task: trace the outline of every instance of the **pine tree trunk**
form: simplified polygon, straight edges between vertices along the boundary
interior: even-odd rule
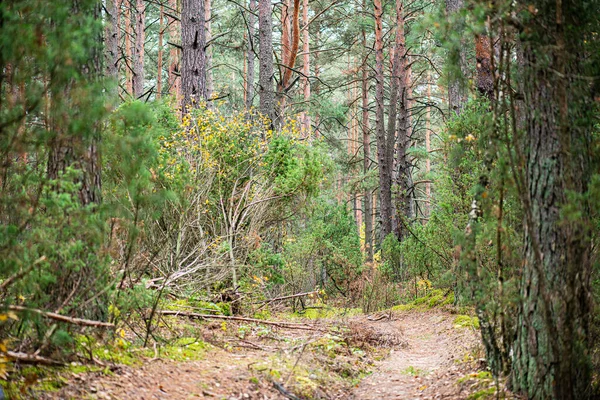
[[[144,53],[145,31],[144,33],[145,25],[145,6],[143,0],[137,0],[136,4],[135,23],[135,43],[133,55],[133,97],[137,99],[141,97],[144,93]]]
[[[206,100],[206,40],[204,0],[183,0],[181,17],[182,27],[181,31],[182,43],[182,60],[181,77],[183,101],[182,104],[182,113],[187,113],[189,108],[198,108],[201,102]]]
[[[410,144],[411,128],[409,111],[410,107],[410,88],[411,84],[410,75],[410,71],[406,54],[404,22],[404,9],[403,0],[396,0],[396,40],[394,62],[399,64],[399,82],[398,95],[396,99],[399,108],[397,116],[396,161],[397,170],[394,177],[395,183],[395,197],[394,202],[396,214],[395,217],[396,222],[395,231],[396,236],[400,242],[405,238],[407,233],[405,226],[412,217],[412,203],[411,199],[412,183],[412,179],[410,169],[410,162],[408,158],[408,149]]]
[[[132,39],[132,11],[133,5],[129,2],[130,3],[125,5],[125,19],[124,23],[125,27],[125,35],[124,39],[125,45],[125,89],[128,96],[133,95],[133,62]]]
[[[259,107],[261,114],[267,118],[272,126],[274,122],[275,115],[274,114],[275,100],[273,82],[274,78],[272,28],[272,9],[270,0],[259,0],[259,91],[259,98],[260,102]]]
[[[584,9],[582,3],[539,0],[531,2],[537,13],[528,22],[528,33],[523,40],[525,62],[523,81],[526,106],[526,167],[522,201],[525,212],[525,257],[521,285],[521,303],[518,317],[516,341],[513,350],[513,389],[532,399],[583,399],[589,396],[591,367],[589,363],[591,298],[590,279],[591,272],[590,209],[584,196],[591,178],[588,144],[594,131],[594,119],[590,117],[594,99],[588,83],[572,77],[586,75],[581,66],[584,55],[583,46],[586,36],[579,31],[589,11]]]
[[[381,0],[374,0],[375,30],[375,55],[376,59],[375,72],[375,96],[376,108],[375,123],[377,139],[377,150],[379,177],[380,199],[380,219],[381,223],[380,240],[382,242],[388,234],[392,233],[392,217],[393,219],[391,188],[392,178],[392,166],[390,162],[393,158],[388,157],[389,153],[388,148],[388,141],[386,140],[384,106],[384,65],[383,42],[383,30],[382,23],[383,9]]]
[[[430,157],[431,149],[431,107],[429,104],[431,101],[431,72],[432,71],[428,70],[427,75],[427,99],[426,118],[425,141],[427,155],[426,158],[426,174],[425,178],[427,181],[425,184],[425,193],[426,197],[424,209],[424,216],[427,220],[430,217],[432,196],[431,195],[431,184],[430,180],[431,168],[431,161]]]
[[[105,34],[106,46],[105,50],[106,58],[106,66],[107,76],[116,80],[118,77],[118,68],[119,52],[118,33],[119,29],[118,22],[118,15],[117,0],[106,0],[106,23]]]
[[[212,71],[212,45],[209,45],[206,50],[206,100],[211,99],[213,94],[214,89],[214,85]],[[212,0],[205,0],[205,10],[206,32],[206,43],[209,43],[212,38],[212,30],[211,26],[212,12]],[[213,106],[212,102],[208,102],[209,107]]]
[[[476,39],[476,87],[480,95],[485,97],[490,100],[493,100],[494,90],[494,79],[492,71],[492,64],[491,60],[492,50],[492,46],[489,35],[479,35]]]
[[[162,5],[160,6],[159,25],[158,50],[157,71],[157,80],[156,99],[160,99],[162,92],[162,81],[163,59],[163,49],[164,27],[164,22],[163,24],[164,16],[164,6]]]
[[[369,112],[369,81],[368,64],[367,59],[363,59],[363,64],[361,68],[362,72],[361,86],[362,92],[362,124],[363,146],[363,170],[365,177],[369,173],[371,165],[371,150],[370,135]],[[368,186],[365,186],[363,198],[364,207],[365,235],[365,257],[367,262],[373,262],[373,225],[372,216],[373,212],[372,197],[372,192]],[[366,31],[363,27],[362,33],[363,49],[367,49]],[[366,2],[363,0],[363,9],[366,10]]]
[[[169,41],[171,42],[171,46],[169,54],[169,84],[170,92],[175,98],[177,104],[180,104],[181,96],[180,58],[180,50],[175,45],[180,45],[180,33],[179,28],[181,22],[173,18],[169,23]],[[174,14],[178,9],[178,0],[169,0],[169,7]]]
[[[309,32],[308,24],[309,22],[308,13],[309,7],[308,0],[303,0],[303,9],[302,13],[303,27],[303,70],[302,68],[303,76],[303,83],[304,107],[308,109],[308,103],[310,100],[310,83],[309,79],[310,71],[310,55]],[[302,124],[304,137],[310,137],[311,125],[310,115],[307,111],[303,111],[301,121],[302,119]]]
[[[247,62],[246,85],[246,109],[250,109],[252,107],[255,93],[254,92],[255,68],[255,43],[254,36],[255,24],[256,0],[250,0],[249,5],[250,14],[248,12],[248,42],[247,57],[246,64]]]

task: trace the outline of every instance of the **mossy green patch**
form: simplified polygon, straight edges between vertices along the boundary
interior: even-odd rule
[[[489,388],[483,389],[471,394],[466,398],[469,400],[473,400],[488,399],[495,398],[496,393],[496,389],[495,387],[491,387]]]
[[[458,315],[454,320],[453,325],[455,329],[464,328],[479,329],[480,325],[479,326],[479,321],[477,317],[473,317],[468,315]]]

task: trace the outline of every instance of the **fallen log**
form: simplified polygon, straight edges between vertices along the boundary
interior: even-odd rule
[[[269,321],[258,319],[233,316],[214,315],[172,310],[159,310],[156,314],[164,315],[179,316],[191,318],[208,319],[215,319],[239,321],[249,322],[266,325],[274,326],[289,329],[307,330],[316,331],[321,331],[324,329],[305,324],[301,324],[282,322]]]
[[[44,317],[58,321],[72,324],[81,326],[100,327],[113,328],[116,326],[114,324],[106,322],[90,320],[65,316],[57,313],[49,312],[37,309],[29,308],[15,305],[11,305],[7,307],[10,311],[23,312],[30,312],[38,314]]]

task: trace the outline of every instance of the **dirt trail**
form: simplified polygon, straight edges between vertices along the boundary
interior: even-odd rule
[[[429,312],[427,313],[407,313],[399,315],[395,321],[379,322],[379,324],[387,324],[403,331],[403,337],[408,342],[404,348],[393,350],[389,357],[381,363],[373,374],[361,382],[353,394],[354,400],[395,399],[463,399],[467,397],[467,388],[457,384],[457,380],[470,371],[465,371],[466,366],[455,362],[467,356],[477,342],[477,334],[473,329],[453,327],[454,315],[440,312]]]
[[[350,318],[347,322],[357,338],[366,332],[368,337],[376,337],[377,346],[392,346],[391,354],[382,361],[375,363],[374,372],[353,389],[350,383],[321,386],[311,394],[311,398],[344,400],[349,399],[465,399],[474,387],[469,383],[458,385],[456,380],[473,372],[473,364],[458,363],[454,361],[464,358],[478,341],[477,334],[473,329],[453,327],[453,322],[456,316],[443,311],[429,310],[394,314],[377,321],[364,316]],[[293,340],[300,340],[306,343],[317,341],[321,335],[302,331],[286,332],[278,341],[269,341],[255,336],[237,343],[250,346],[234,350],[213,349],[198,361],[176,361],[164,359],[150,359],[137,367],[118,366],[111,377],[95,373],[76,374],[69,379],[70,383],[59,392],[35,397],[39,399],[74,398],[101,399],[181,399],[204,398],[227,400],[305,398],[301,393],[285,396],[276,389],[270,379],[266,379],[257,366],[276,354],[289,364],[297,362],[299,352],[288,352]],[[309,364],[304,367],[311,370],[311,378],[318,382],[325,372],[312,362],[307,351],[303,357]],[[324,354],[325,363],[337,363],[348,350],[342,350],[334,356]],[[359,360],[350,355],[347,365],[357,365]],[[290,382],[283,377],[275,379],[286,385]],[[322,327],[336,322],[321,320]],[[279,342],[285,347],[274,349]],[[353,343],[347,349],[357,345]]]

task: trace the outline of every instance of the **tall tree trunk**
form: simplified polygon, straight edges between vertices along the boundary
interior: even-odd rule
[[[290,9],[289,0],[286,0],[282,6],[282,58],[280,71],[281,73],[281,79],[277,89],[277,98],[278,108],[277,112],[279,125],[283,123],[287,101],[287,93],[290,88],[293,71],[298,54],[300,35],[299,22],[300,0],[294,0],[292,9],[290,14]]]
[[[254,13],[256,12],[256,0],[250,0],[249,7],[250,12],[248,15],[248,41],[247,58],[246,63],[247,63],[246,86],[246,109],[252,108],[254,97],[255,63],[255,42],[254,38],[255,22],[256,18]]]
[[[106,67],[107,75],[112,79],[118,79],[119,43],[118,41],[119,37],[118,15],[117,0],[106,0],[106,21],[105,34],[106,46],[105,50],[106,58]]]
[[[303,137],[310,137],[311,124],[310,115],[306,110],[306,109],[310,100],[310,83],[309,79],[310,71],[310,56],[309,33],[308,25],[309,21],[308,15],[309,7],[308,0],[303,0],[303,10],[302,14],[303,26],[302,30],[303,38],[303,80],[304,110],[302,114]]]
[[[362,113],[363,154],[363,170],[365,177],[368,176],[371,165],[371,150],[370,135],[369,112],[369,84],[368,61],[368,52],[365,56],[361,69],[362,73],[361,85],[362,93],[361,99]],[[365,184],[363,199],[364,208],[365,234],[365,257],[367,262],[373,262],[373,224],[372,217],[373,213],[372,190]],[[367,49],[366,31],[363,26],[362,31],[362,37],[363,49]],[[363,9],[366,10],[366,2],[363,0]]]
[[[206,99],[206,40],[204,0],[183,0],[181,17],[182,27],[181,35],[182,39],[182,62],[181,75],[183,102],[182,103],[182,113],[187,113],[189,108],[198,108],[201,102]]]
[[[430,217],[432,196],[431,195],[431,181],[430,177],[431,171],[431,161],[430,157],[431,149],[431,106],[429,105],[431,101],[431,72],[428,68],[427,77],[427,97],[426,120],[426,129],[425,136],[426,154],[427,152],[426,161],[426,174],[425,191],[426,199],[424,209],[424,217],[428,219]]]
[[[145,9],[144,0],[137,0],[136,4],[135,23],[135,43],[133,57],[133,95],[135,99],[139,98],[144,94],[144,53],[145,31]]]
[[[381,223],[380,240],[382,242],[388,234],[392,233],[392,205],[391,186],[392,166],[388,157],[388,148],[385,129],[384,114],[384,65],[383,42],[383,30],[382,23],[383,9],[381,0],[374,0],[375,32],[375,56],[376,60],[375,71],[375,95],[376,109],[375,122],[377,141],[377,150],[379,177],[380,199],[380,218]]]
[[[489,36],[485,35],[480,35],[476,37],[476,87],[480,95],[485,97],[490,100],[493,100],[494,90],[494,81],[491,58],[492,54],[492,44]]]
[[[158,52],[157,69],[157,81],[156,98],[160,99],[162,92],[162,84],[163,62],[163,49],[164,27],[164,7],[161,3],[160,9],[159,22]]]
[[[402,197],[402,192],[407,189],[399,185],[400,181],[393,176],[398,173],[394,169],[395,161],[397,163],[401,162],[400,158],[394,161],[394,150],[396,146],[396,140],[397,134],[399,145],[401,142],[400,136],[403,132],[396,130],[398,99],[400,84],[404,77],[400,76],[406,72],[403,69],[403,60],[405,51],[404,34],[403,7],[402,0],[396,0],[396,33],[391,62],[390,95],[385,153],[386,163],[390,167],[391,174],[389,179],[397,184],[392,189],[391,211],[392,215],[391,221],[392,225],[391,230],[396,233],[399,240],[402,235],[400,233],[401,219],[404,217],[399,209],[400,203],[398,200]]]
[[[406,236],[405,226],[412,217],[412,204],[411,200],[412,184],[412,179],[410,171],[410,161],[407,154],[410,143],[411,127],[409,111],[410,107],[410,70],[406,54],[404,22],[404,7],[403,0],[396,0],[396,36],[394,56],[394,68],[400,70],[394,74],[399,76],[398,89],[398,94],[395,100],[399,108],[397,115],[398,120],[396,140],[396,170],[394,175],[395,187],[394,199],[395,211],[395,234],[399,241],[403,240]]]
[[[171,42],[171,46],[169,54],[169,82],[170,92],[175,98],[177,104],[180,104],[181,96],[180,57],[181,54],[179,48],[174,45],[180,45],[180,21],[172,17],[169,26],[169,41]],[[175,13],[179,9],[177,0],[169,0],[169,6],[171,13]]]
[[[125,27],[125,35],[124,39],[125,43],[125,81],[126,79],[125,89],[128,95],[133,95],[133,61],[132,40],[133,36],[132,31],[132,12],[133,6],[130,1],[125,6],[125,19],[124,23]]]
[[[205,0],[205,10],[206,32],[206,43],[209,44],[206,50],[206,99],[211,99],[213,94],[214,89],[214,85],[212,71],[212,47],[209,43],[212,38],[211,20],[212,18],[212,0]],[[207,104],[212,108],[212,101]]]
[[[526,137],[525,178],[520,192],[525,214],[525,260],[521,283],[521,303],[518,316],[516,341],[513,350],[513,388],[531,399],[585,399],[590,395],[590,333],[591,299],[590,277],[592,268],[590,230],[592,222],[589,204],[585,199],[592,173],[589,145],[594,131],[594,95],[588,82],[574,77],[591,76],[594,72],[582,70],[583,60],[592,55],[584,53],[586,19],[590,20],[588,3],[571,1],[535,0],[531,6],[537,13],[531,14],[523,40],[525,63],[523,81],[525,100]],[[519,174],[522,167],[514,166]]]
[[[259,109],[262,114],[269,119],[271,126],[273,126],[275,116],[274,114],[275,100],[273,84],[274,75],[273,56],[272,27],[272,8],[270,0],[259,0],[259,98],[260,102]]]
[[[452,51],[450,58],[458,60],[458,72],[451,74],[448,86],[448,103],[449,107],[455,114],[459,114],[467,100],[467,92],[465,84],[467,68],[466,61],[466,43],[461,42],[460,48]],[[449,18],[456,18],[457,20],[452,29],[460,35],[462,35],[464,28],[461,16],[457,15],[464,9],[464,0],[446,0],[446,13]]]

